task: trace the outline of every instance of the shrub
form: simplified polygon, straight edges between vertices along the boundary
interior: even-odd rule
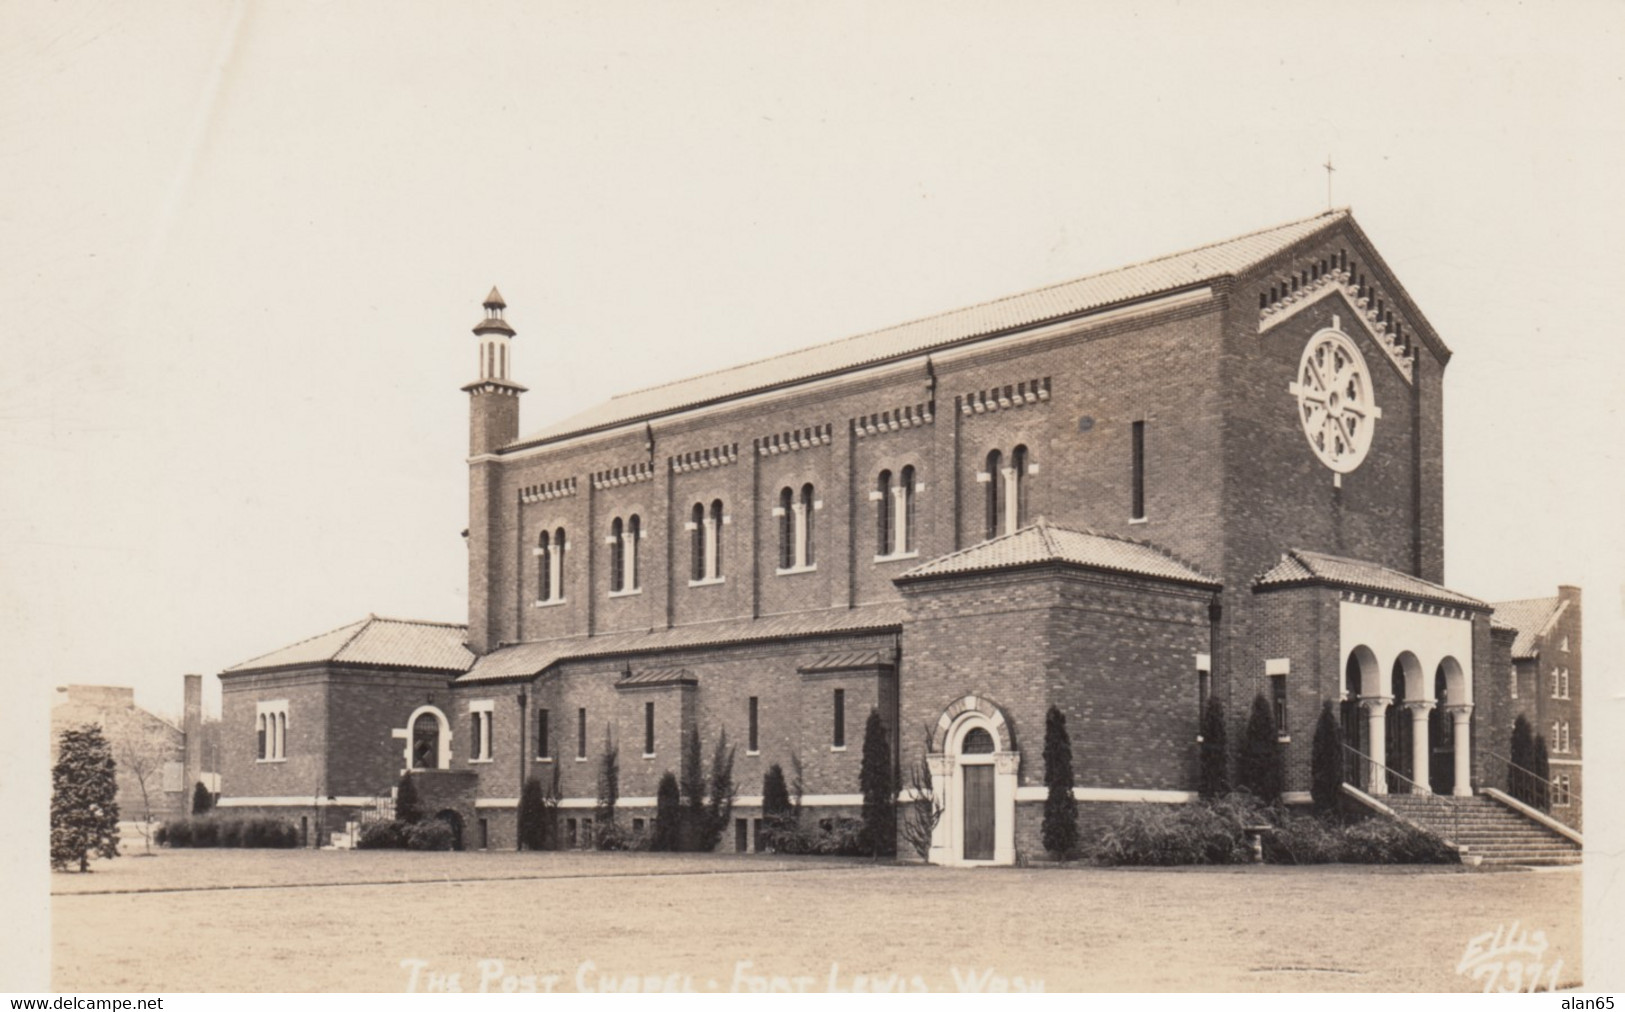
[[[540,778],[531,775],[526,780],[521,792],[518,811],[518,829],[521,846],[529,850],[542,850],[548,847],[551,835],[548,831],[548,822],[553,817]]]
[[[1534,743],[1533,761],[1530,768],[1533,774],[1531,781],[1532,806],[1543,812],[1549,812],[1551,799],[1549,785],[1551,773],[1547,743],[1542,735],[1536,735]]]
[[[1077,804],[1074,792],[1073,757],[1065,717],[1057,707],[1051,706],[1047,713],[1043,756],[1045,781],[1048,789],[1041,828],[1043,846],[1053,857],[1064,860],[1075,856],[1078,845]]]
[[[1240,827],[1212,804],[1198,803],[1183,805],[1136,805],[1117,818],[1103,833],[1092,850],[1092,856],[1102,863],[1113,865],[1149,865],[1154,866],[1239,863],[1248,859],[1249,851]]]
[[[650,849],[656,851],[674,851],[678,849],[682,814],[680,790],[675,775],[668,770],[660,780],[657,791],[657,807],[654,827],[651,837]]]
[[[735,749],[728,744],[727,732],[724,728],[719,735],[713,754],[709,777],[709,797],[705,814],[705,831],[700,848],[707,852],[714,850],[731,822],[733,808],[737,794],[737,789],[733,776]]]
[[[1534,797],[1534,781],[1530,775],[1534,767],[1534,743],[1531,727],[1526,717],[1520,713],[1515,721],[1510,741],[1510,764],[1508,770],[1507,793],[1514,798],[1527,804],[1532,804]]]
[[[244,824],[241,820],[226,819],[217,821],[218,831],[217,845],[221,847],[242,847]]]
[[[1271,833],[1265,835],[1263,839],[1265,861],[1281,864],[1320,864],[1336,862],[1341,859],[1344,847],[1343,829],[1314,816],[1301,816],[1286,819]]]
[[[206,816],[177,819],[163,825],[161,835],[155,835],[155,842],[174,848],[226,847],[231,848],[296,848],[299,843],[297,826],[287,820],[262,816],[228,817],[211,814]]]
[[[166,845],[176,848],[189,848],[192,844],[192,829],[191,820],[182,818],[166,825]]]
[[[191,815],[198,816],[207,814],[214,808],[214,800],[212,794],[202,782],[197,782],[194,787],[191,805]]]
[[[833,817],[821,820],[814,826],[795,826],[776,835],[774,842],[777,852],[790,855],[867,856],[871,853],[863,820],[846,817]]]
[[[600,839],[613,835],[616,819],[616,808],[619,797],[619,779],[618,746],[610,734],[610,727],[606,725],[604,748],[598,773],[597,794],[594,822]],[[598,849],[611,849],[600,844]]]
[[[1438,837],[1413,826],[1373,817],[1342,828],[1340,860],[1348,863],[1375,864],[1405,863],[1410,864],[1443,864],[1460,862],[1458,853]]]
[[[380,820],[363,825],[356,843],[357,849],[373,850],[378,849],[400,849],[405,846],[407,825],[397,820]]]
[[[424,817],[417,790],[410,773],[403,773],[397,785],[395,801],[395,819],[404,823],[416,823]]]
[[[1202,720],[1202,742],[1200,748],[1200,774],[1199,793],[1202,798],[1211,799],[1227,795],[1230,791],[1230,781],[1228,769],[1227,736],[1223,706],[1216,696],[1210,696],[1205,707]]]
[[[1338,808],[1343,777],[1343,744],[1341,728],[1333,712],[1332,704],[1329,700],[1324,702],[1317,724],[1312,744],[1311,763],[1311,792],[1315,813],[1323,817],[1331,815]]]
[[[193,828],[192,847],[220,847],[219,830],[220,820],[204,817],[193,820]],[[257,846],[257,842],[248,844],[248,846]],[[243,845],[240,841],[239,846]]]
[[[779,834],[789,831],[793,825],[792,806],[788,786],[781,766],[776,763],[770,766],[763,779],[762,795],[763,833],[763,847],[768,850],[777,850],[776,839]]]
[[[597,850],[606,851],[618,851],[635,849],[631,846],[633,833],[622,829],[615,821],[600,825],[595,824],[594,831],[594,845]]]
[[[860,789],[863,798],[862,817],[864,828],[864,851],[876,857],[893,856],[896,852],[896,792],[893,775],[892,752],[887,729],[876,708],[872,708],[866,723],[860,777]]]
[[[1237,767],[1237,786],[1264,801],[1272,804],[1280,800],[1282,777],[1280,754],[1273,714],[1269,702],[1260,694],[1255,697],[1245,732]]]
[[[433,818],[413,823],[407,831],[406,842],[408,849],[423,851],[450,851],[453,845],[454,834],[451,826],[441,819]]]
[[[707,834],[707,812],[705,802],[706,778],[701,756],[701,744],[697,726],[683,736],[683,749],[679,784],[682,804],[678,825],[677,843],[674,849],[686,852],[703,850],[702,844]]]
[[[161,847],[166,845],[168,840],[169,828],[167,823],[161,823],[155,829],[153,835],[153,842]]]

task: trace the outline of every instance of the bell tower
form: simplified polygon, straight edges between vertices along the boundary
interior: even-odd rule
[[[470,394],[470,455],[476,457],[490,453],[518,438],[518,398],[527,388],[510,380],[511,342],[516,333],[504,319],[506,305],[499,291],[494,286],[484,301],[485,318],[472,329],[479,340],[478,379],[461,388]]]
[[[469,524],[467,539],[469,574],[468,648],[481,655],[494,648],[500,638],[497,622],[498,580],[491,554],[500,520],[500,461],[495,451],[519,438],[519,396],[526,388],[510,380],[512,328],[504,319],[506,304],[494,286],[484,301],[485,318],[472,329],[478,340],[478,379],[461,387],[470,395]]]

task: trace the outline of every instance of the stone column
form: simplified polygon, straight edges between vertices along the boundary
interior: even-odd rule
[[[1019,487],[1016,469],[1012,467],[1005,467],[1000,470],[1004,485],[1004,510],[1002,535],[1013,533],[1018,529],[1020,508],[1019,499]]]
[[[900,483],[892,489],[894,518],[892,536],[892,543],[888,548],[888,554],[900,555],[905,552],[908,537],[907,493],[904,487]]]
[[[1473,708],[1472,704],[1456,704],[1445,707],[1453,722],[1454,758],[1454,783],[1452,794],[1459,797],[1470,797],[1473,793],[1471,782],[1470,755],[1470,719]]]
[[[1430,794],[1430,759],[1428,729],[1429,714],[1435,704],[1433,700],[1408,701],[1403,705],[1410,712],[1411,720],[1413,767],[1412,777],[1415,783],[1413,791],[1420,794]]]
[[[1382,795],[1387,793],[1386,776],[1386,756],[1385,721],[1386,709],[1393,701],[1391,696],[1362,696],[1359,703],[1366,709],[1368,724],[1368,766],[1367,789],[1371,795]]]

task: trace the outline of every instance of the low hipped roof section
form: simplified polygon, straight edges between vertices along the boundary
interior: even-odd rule
[[[1491,606],[1480,600],[1408,574],[1374,563],[1302,550],[1292,550],[1283,555],[1280,561],[1253,581],[1255,590],[1271,590],[1318,584],[1410,598],[1415,600],[1488,611]]]
[[[1091,531],[1057,527],[1043,518],[1017,531],[935,559],[903,573],[896,582],[903,583],[940,577],[1058,564],[1217,589],[1220,582],[1163,549],[1149,543]]]
[[[729,368],[624,394],[535,432],[504,449],[515,450],[856,369],[899,360],[966,342],[1176,292],[1240,274],[1305,239],[1353,219],[1347,209],[1339,209],[1177,253]]]
[[[1494,603],[1495,619],[1516,630],[1518,634],[1513,643],[1511,655],[1514,659],[1532,659],[1539,656],[1539,639],[1560,616],[1567,606],[1567,602],[1556,596],[1552,597],[1499,602]]]
[[[384,618],[369,614],[363,619],[226,668],[223,675],[327,663],[445,672],[452,675],[467,672],[476,658],[466,647],[467,629],[465,625]]]
[[[671,628],[610,633],[506,645],[478,659],[471,670],[456,680],[457,685],[529,680],[562,661],[776,641],[843,633],[899,632],[905,613],[902,603],[889,602],[849,609],[841,608],[748,619],[732,620]]]

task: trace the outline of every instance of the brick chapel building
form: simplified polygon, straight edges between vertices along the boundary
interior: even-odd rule
[[[926,757],[945,811],[931,853],[940,864],[1008,863],[1041,853],[1044,714],[1055,705],[1067,716],[1085,832],[1128,802],[1187,802],[1197,790],[1200,714],[1210,694],[1224,702],[1235,742],[1256,694],[1273,703],[1290,800],[1308,800],[1311,736],[1324,701],[1338,708],[1365,789],[1465,794],[1498,779],[1513,712],[1514,655],[1527,630],[1499,621],[1494,606],[1445,585],[1441,387],[1451,353],[1347,211],[1335,211],[1159,259],[641,391],[522,435],[513,329],[495,289],[486,300],[470,397],[469,615],[466,627],[370,618],[224,671],[224,804],[317,819],[317,837],[386,794],[404,769],[473,846],[514,848],[520,784],[558,769],[568,837],[587,840],[605,742],[616,742],[626,820],[650,818],[659,776],[679,769],[682,736],[737,742],[738,822],[725,848],[753,849],[763,772],[799,760],[813,814],[856,813],[864,721],[875,709],[889,728],[900,769]],[[1578,595],[1569,669],[1578,701]],[[1548,719],[1579,724],[1577,703]]]

